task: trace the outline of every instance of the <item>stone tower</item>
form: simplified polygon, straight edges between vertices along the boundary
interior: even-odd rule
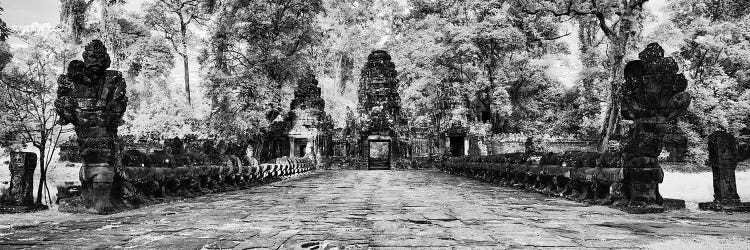
[[[306,157],[318,161],[324,153],[328,143],[329,137],[328,133],[332,128],[331,118],[325,113],[325,102],[321,95],[321,90],[313,72],[308,72],[299,79],[294,94],[294,99],[291,101],[290,110],[283,119],[276,121],[271,125],[271,132],[260,149],[260,160],[265,161],[281,157]]]
[[[291,110],[293,116],[290,122],[291,127],[287,135],[290,141],[290,156],[295,157],[311,157],[315,159],[319,159],[327,141],[323,137],[326,131],[330,130],[332,126],[330,120],[325,111],[325,102],[321,95],[321,89],[318,85],[318,82],[312,72],[308,72],[303,78],[299,80],[294,94],[294,98],[291,103]]]
[[[359,101],[358,108],[363,124],[360,136],[364,151],[363,154],[368,157],[368,169],[388,169],[392,164],[392,160],[400,155],[400,150],[404,144],[399,138],[405,133],[406,121],[401,114],[401,103],[398,90],[397,72],[389,54],[382,50],[375,50],[368,56],[368,60],[362,70],[359,91]]]
[[[400,97],[398,91],[397,72],[389,54],[385,51],[381,50],[374,50],[368,57],[367,64],[362,68],[361,79],[358,93],[359,99],[358,110],[366,125],[363,129],[365,133],[371,134],[392,135],[401,126],[405,125],[405,121],[401,115],[401,108]]]

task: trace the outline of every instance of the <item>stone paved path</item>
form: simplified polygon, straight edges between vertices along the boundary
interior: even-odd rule
[[[497,249],[508,248],[657,248],[750,248],[750,214],[699,213],[684,211],[647,215],[632,215],[604,207],[591,206],[513,189],[495,186],[463,177],[452,176],[436,171],[319,171],[308,175],[246,190],[212,195],[165,204],[161,204],[113,215],[65,215],[50,211],[32,220],[0,215],[0,225],[14,225],[0,227],[0,248],[56,248],[61,249],[110,248],[159,249],[247,249],[258,248],[283,249],[299,247],[307,243],[318,242],[346,249],[375,248]]]

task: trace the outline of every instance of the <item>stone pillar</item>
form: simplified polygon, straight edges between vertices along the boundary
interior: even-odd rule
[[[11,152],[9,166],[11,180],[7,195],[3,200],[3,204],[18,206],[30,206],[34,204],[33,195],[33,175],[36,167],[37,159],[36,154],[25,152]]]
[[[750,211],[750,203],[742,203],[737,192],[735,172],[738,160],[737,141],[732,134],[722,131],[718,131],[711,134],[708,138],[708,146],[709,156],[708,163],[712,170],[713,174],[714,202],[699,203],[699,208],[704,210],[725,211],[737,212],[740,211]]]

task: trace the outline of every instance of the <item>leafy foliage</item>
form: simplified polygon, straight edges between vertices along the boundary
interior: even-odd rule
[[[317,19],[322,32],[320,44],[312,48],[313,64],[317,70],[318,78],[322,90],[322,94],[326,101],[326,112],[340,119],[335,119],[340,127],[344,126],[348,109],[355,108],[358,97],[357,86],[362,68],[366,62],[367,56],[373,50],[383,48],[393,32],[394,19],[402,9],[402,5],[393,0],[337,0],[333,1],[324,1],[323,6],[325,10]]]
[[[212,99],[214,110],[211,119],[212,127],[221,135],[236,135],[240,133],[258,134],[288,107],[288,99],[283,97],[290,95],[289,87],[295,83],[298,76],[309,69],[310,62],[308,49],[319,40],[320,34],[315,17],[324,9],[321,1],[283,1],[275,0],[253,1],[217,1],[217,11],[210,27],[210,46],[204,49],[201,61],[207,71],[206,78],[207,95]]]
[[[294,86],[300,76],[313,72],[317,75],[326,103],[326,110],[342,126],[356,117],[351,111],[357,100],[356,81],[371,49],[386,49],[398,68],[403,110],[412,127],[429,127],[437,134],[458,119],[462,123],[494,123],[497,132],[522,132],[532,134],[577,135],[583,137],[610,136],[619,117],[619,90],[624,62],[631,60],[644,42],[659,41],[678,60],[690,81],[689,90],[694,100],[689,112],[678,124],[689,137],[691,162],[698,163],[705,159],[704,138],[714,130],[723,129],[735,132],[750,126],[750,18],[748,1],[676,0],[669,5],[670,18],[650,36],[641,35],[645,23],[653,21],[643,9],[644,0],[558,0],[524,1],[517,0],[463,1],[431,0],[334,0],[330,1],[232,0],[147,0],[142,15],[120,11],[121,0],[62,0],[61,21],[73,43],[103,35],[117,69],[127,72],[129,103],[124,133],[172,136],[198,132],[229,137],[240,134],[260,135],[288,109]],[[187,93],[171,88],[176,56],[188,67],[189,51],[200,48],[201,79],[211,103],[211,116],[205,119],[195,114],[197,107],[179,97]],[[551,58],[570,53],[577,54],[583,67],[574,86],[564,86],[550,75]],[[9,82],[36,84],[19,62],[30,59],[30,54],[43,52],[47,47],[34,47],[20,53],[3,76]],[[10,47],[0,42],[0,66],[11,62]],[[560,38],[578,35],[578,48],[565,46]],[[0,41],[11,33],[0,19]],[[3,126],[3,135],[12,135],[10,126]],[[61,36],[56,41],[39,43],[66,44]],[[577,34],[563,33],[576,25]],[[53,68],[63,67],[65,62],[56,62]],[[185,70],[187,86],[189,70]]]
[[[450,112],[457,112],[466,116],[469,122],[486,121],[487,117],[482,111],[491,113],[498,131],[546,132],[545,120],[552,120],[560,96],[559,85],[551,80],[546,73],[547,65],[540,62],[546,53],[556,53],[564,51],[563,47],[554,40],[559,37],[554,18],[529,15],[513,11],[507,1],[411,1],[414,8],[404,20],[394,47],[394,57],[401,68],[400,77],[404,89],[403,96],[405,106],[422,124],[433,124],[436,129],[450,125]],[[496,120],[514,121],[510,127]],[[465,110],[453,110],[461,106]]]
[[[668,7],[671,13],[670,19],[654,31],[653,39],[664,40],[674,52],[673,56],[678,59],[690,84],[688,90],[693,98],[693,102],[686,115],[679,124],[680,129],[688,136],[689,141],[688,160],[695,165],[703,166],[707,158],[705,137],[717,130],[724,130],[737,133],[744,128],[750,127],[750,59],[750,15],[746,11],[750,6],[746,1],[679,0],[672,3]]]
[[[170,87],[172,80],[171,76],[175,57],[170,42],[161,36],[150,36],[138,40],[132,45],[127,60],[130,65],[127,76],[129,105],[124,118],[126,122],[123,127],[123,133],[141,136],[154,136],[158,138],[169,138],[191,134],[201,133],[204,127],[197,119],[198,112],[180,95]]]
[[[146,14],[144,20],[149,27],[162,33],[172,46],[172,49],[182,58],[184,69],[184,80],[185,88],[188,104],[191,104],[191,96],[189,70],[190,72],[188,46],[195,40],[195,36],[192,31],[190,26],[202,19],[204,14],[201,8],[204,0],[159,0],[144,5]]]
[[[526,13],[556,16],[566,16],[582,18],[595,18],[595,22],[608,42],[606,69],[610,72],[609,77],[609,97],[607,104],[606,118],[601,129],[599,150],[604,151],[608,150],[609,139],[614,135],[620,120],[621,93],[621,87],[624,77],[623,75],[626,57],[635,47],[642,31],[644,17],[643,4],[649,0],[594,0],[590,1],[568,0],[516,1],[515,7]]]
[[[32,25],[20,29],[14,32],[15,36],[24,43],[25,47],[15,49],[13,60],[0,74],[0,117],[0,142],[5,146],[15,150],[19,149],[27,144],[31,144],[39,150],[40,183],[45,183],[45,185],[39,185],[39,189],[36,202],[41,203],[44,196],[42,192],[45,187],[47,168],[51,160],[61,133],[61,128],[56,123],[57,115],[53,108],[55,97],[57,74],[62,73],[64,64],[74,56],[75,50],[63,42],[62,30],[50,26]]]

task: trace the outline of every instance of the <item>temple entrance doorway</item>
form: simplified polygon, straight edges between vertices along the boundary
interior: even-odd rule
[[[369,151],[368,156],[368,170],[385,170],[390,169],[391,154],[390,151],[390,140],[368,140]]]
[[[451,156],[457,157],[458,156],[464,156],[465,151],[464,146],[465,137],[463,136],[450,136],[449,139],[449,143]]]
[[[292,156],[300,157],[304,157],[306,152],[307,144],[307,139],[301,138],[298,138],[294,139],[294,148],[293,146],[294,155]]]

